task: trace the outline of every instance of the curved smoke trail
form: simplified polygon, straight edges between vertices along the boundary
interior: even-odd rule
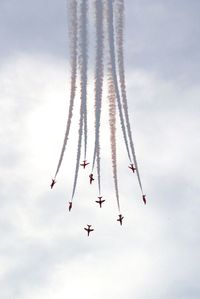
[[[139,172],[138,167],[132,136],[128,110],[128,104],[126,92],[125,74],[124,67],[124,57],[123,40],[124,18],[124,0],[117,0],[116,3],[117,16],[116,19],[116,32],[117,50],[117,54],[118,60],[120,85],[123,104],[123,108],[125,117],[127,130],[130,144],[131,151],[134,163],[136,168],[136,172],[141,191],[142,191],[143,194],[143,190]]]
[[[108,33],[109,49],[110,55],[110,59],[112,68],[111,68],[114,86],[115,88],[115,92],[117,100],[119,112],[120,119],[123,135],[125,143],[128,156],[130,161],[131,161],[129,147],[128,143],[126,130],[124,122],[124,118],[122,110],[121,98],[120,97],[118,85],[116,70],[115,57],[115,51],[114,36],[113,17],[113,1],[111,0],[112,1],[107,1],[107,9],[108,13],[107,17]]]
[[[88,132],[87,123],[87,76],[88,56],[88,49],[87,28],[87,17],[88,5],[87,0],[82,0],[80,4],[80,12],[79,33],[80,41],[79,46],[80,50],[79,61],[81,85],[81,102],[83,102],[83,111],[82,111],[84,119],[84,144],[85,142],[84,149],[84,159],[86,159],[87,147],[87,130]]]
[[[77,1],[75,0],[70,0],[69,3],[69,36],[70,54],[71,74],[71,87],[70,102],[69,106],[68,117],[65,134],[60,156],[55,175],[55,179],[57,175],[61,166],[68,139],[73,113],[74,102],[76,90],[77,69]]]
[[[81,101],[80,114],[79,127],[78,136],[77,154],[76,164],[75,171],[74,181],[72,193],[72,202],[75,192],[77,183],[79,167],[80,163],[81,150],[82,142],[83,126],[83,104]]]
[[[100,166],[100,120],[101,116],[102,98],[103,74],[104,76],[103,67],[104,45],[103,38],[104,40],[103,27],[103,5],[102,0],[96,0],[95,3],[95,14],[96,40],[96,45],[95,68],[95,141],[93,157],[92,169],[92,173],[93,171],[95,163],[95,159],[97,158],[97,172],[98,178],[99,194],[100,196],[101,190]]]
[[[112,162],[113,174],[115,189],[116,196],[119,214],[120,212],[119,193],[118,188],[117,169],[116,147],[116,112],[115,93],[115,88],[111,72],[112,72],[112,67],[109,66],[110,72],[109,71],[108,84],[108,90],[109,110],[109,120],[110,130],[111,150]]]
[[[75,171],[74,181],[72,193],[72,201],[74,196],[76,188],[80,163],[81,150],[82,144],[83,126],[84,124],[84,139],[85,145],[84,154],[84,158],[86,157],[87,145],[87,57],[87,12],[88,8],[87,4],[87,0],[82,0],[80,4],[80,8],[79,31],[79,37],[80,41],[79,46],[79,57],[80,79],[80,91],[81,95],[80,114],[78,139],[77,152],[76,164]]]

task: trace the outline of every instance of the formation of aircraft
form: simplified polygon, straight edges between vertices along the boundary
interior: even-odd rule
[[[52,189],[56,182],[55,179],[52,179],[52,183],[50,185],[51,189]]]
[[[120,214],[118,219],[116,220],[119,221],[120,225],[122,225],[122,220],[125,218]]]
[[[94,182],[93,174],[90,174],[89,176],[90,180],[90,183],[91,185],[93,180]]]
[[[137,181],[140,191],[138,203],[142,205],[149,203],[149,198],[144,193],[141,180],[134,147],[134,139],[132,135],[131,120],[129,116],[128,97],[126,90],[126,86],[124,62],[124,29],[123,22],[125,10],[124,0],[120,0],[116,1],[112,0],[103,1],[99,0],[93,1],[71,0],[68,8],[70,17],[69,20],[69,44],[72,54],[69,58],[70,71],[69,90],[69,109],[66,121],[66,127],[64,135],[62,147],[55,172],[50,187],[53,188],[56,182],[68,145],[68,141],[71,133],[73,121],[77,128],[77,132],[73,137],[77,139],[76,152],[76,161],[73,178],[73,185],[71,197],[68,197],[69,202],[65,202],[65,208],[67,213],[74,209],[74,198],[77,188],[80,175],[79,172],[86,173],[86,184],[89,189],[94,189],[95,182],[97,186],[97,193],[92,199],[94,208],[103,208],[105,200],[100,194],[105,194],[106,201],[105,205],[109,206],[109,198],[103,189],[102,163],[105,159],[100,158],[107,150],[107,144],[104,150],[101,138],[104,133],[104,110],[107,110],[107,115],[111,136],[110,141],[106,141],[111,147],[110,161],[113,181],[112,186],[114,193],[112,196],[116,199],[117,210],[114,220],[116,226],[121,229],[124,217],[121,215],[120,200],[118,167],[118,156],[119,152],[116,145],[118,138],[122,139],[125,154],[122,154],[122,158],[126,159],[125,170],[130,177],[129,183],[134,179]],[[83,224],[81,228],[83,235],[85,229],[88,234],[94,230],[90,225]],[[108,105],[102,107],[105,95],[108,99]],[[93,91],[91,95],[88,86],[91,81],[93,87]],[[104,186],[110,188],[110,180],[108,180]],[[89,71],[94,64],[94,70],[91,76]],[[124,178],[122,185],[125,189],[127,183]],[[96,2],[91,8],[89,2]],[[121,126],[119,136],[117,129]],[[91,142],[93,147],[88,151]],[[94,116],[90,120],[90,112]],[[69,179],[71,174],[71,169],[69,169]],[[85,193],[80,194],[80,196],[86,195]],[[89,59],[91,53],[93,58]],[[73,114],[79,116],[74,118]],[[49,180],[47,186],[49,190]],[[91,222],[88,219],[86,223]],[[96,231],[98,227],[94,226]],[[109,65],[106,69],[104,66]],[[70,168],[68,164],[66,168]],[[94,186],[89,187],[89,184]],[[86,160],[89,159],[90,163]]]
[[[128,166],[133,172],[134,173],[136,169],[133,164],[131,164]]]
[[[91,225],[87,225],[87,226],[88,227],[83,229],[87,231],[87,234],[89,238],[90,231],[91,232],[95,230],[93,229],[91,229]]]
[[[82,165],[85,170],[85,167],[90,163],[86,161],[88,160],[83,160],[83,163],[80,164],[81,167]]]
[[[100,205],[100,209],[102,207],[102,203],[106,201],[104,200],[102,200],[102,196],[98,197],[98,199],[100,200],[94,201]]]
[[[87,236],[89,236],[92,231],[94,231],[95,230],[90,227],[93,225],[86,225],[88,226],[83,229],[87,231]],[[99,204],[99,205],[101,209],[102,205],[105,201],[106,200],[102,200],[102,196],[98,196],[98,200],[94,201]],[[124,218],[121,213],[120,215],[119,213],[117,221],[119,221],[120,225],[122,225],[122,222]],[[83,160],[83,163],[80,164],[81,167],[82,165],[84,169],[90,163],[86,161],[88,160]],[[136,169],[134,165],[132,164],[131,164],[128,166],[133,172],[134,173]],[[92,183],[94,180],[94,178],[92,172],[89,176],[90,182],[91,185]],[[53,188],[56,183],[56,180],[54,179],[52,179],[52,181],[50,185],[51,189]],[[145,205],[146,205],[146,195],[143,194],[142,197],[142,199]],[[72,207],[72,201],[69,201],[69,212],[71,211]]]

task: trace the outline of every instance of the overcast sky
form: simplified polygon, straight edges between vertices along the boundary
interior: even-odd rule
[[[54,174],[64,135],[69,95],[69,81],[67,25],[67,1],[37,0],[0,0],[0,118],[1,122],[0,133],[0,180],[1,184],[0,193],[1,204],[0,215],[0,298],[5,299],[105,299],[200,299],[200,293],[200,239],[199,235],[200,219],[199,177],[200,143],[199,131],[200,91],[200,0],[126,0],[125,62],[130,115],[139,167],[148,201],[146,207],[142,203],[138,185],[127,167],[128,161],[123,150],[122,135],[118,136],[119,150],[118,161],[120,198],[124,220],[122,228],[116,221],[118,215],[112,180],[110,151],[106,127],[102,126],[102,178],[106,201],[104,208],[98,209],[95,204],[97,190],[95,186],[88,186],[88,171],[81,170],[73,209],[70,214],[66,208],[71,195],[74,171],[77,129],[77,120],[75,116],[64,162],[54,189],[50,190],[49,184]],[[88,239],[83,228],[89,222],[96,229]],[[92,79],[93,65],[89,65]],[[93,109],[92,98],[88,106]],[[93,88],[91,80],[89,88]]]

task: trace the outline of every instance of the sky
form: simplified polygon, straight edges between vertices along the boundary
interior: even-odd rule
[[[120,131],[118,133],[118,161],[120,200],[124,217],[122,228],[117,222],[117,210],[112,179],[108,129],[103,122],[101,139],[102,153],[102,186],[107,200],[103,209],[98,209],[95,204],[97,190],[88,185],[88,172],[81,169],[73,209],[69,214],[67,206],[72,190],[74,170],[78,118],[75,114],[65,158],[54,189],[50,190],[50,183],[55,171],[64,135],[69,99],[69,48],[67,36],[67,20],[68,14],[66,1],[38,0],[32,1],[0,0],[0,36],[1,40],[0,55],[0,117],[1,121],[0,136],[0,180],[1,184],[0,193],[1,202],[0,217],[0,294],[2,299],[78,299],[108,299],[200,299],[199,275],[200,245],[199,229],[200,225],[199,179],[200,175],[198,164],[200,157],[199,117],[200,105],[200,40],[200,1],[196,0],[137,0],[125,1],[126,15],[125,30],[125,61],[129,110],[136,152],[144,189],[147,196],[147,206],[143,205],[136,179],[130,174]],[[88,222],[96,229],[88,239],[83,228]],[[93,90],[93,65],[91,62],[89,92]],[[91,110],[88,120],[92,121],[93,98],[88,102]],[[88,129],[92,140],[92,124]]]

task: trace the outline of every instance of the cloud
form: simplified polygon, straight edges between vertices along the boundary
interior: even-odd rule
[[[199,243],[197,229],[199,224],[198,215],[198,182],[199,172],[195,162],[198,158],[196,131],[198,131],[198,115],[195,108],[199,94],[199,87],[195,86],[180,89],[175,82],[169,82],[158,78],[156,74],[138,70],[128,74],[129,82],[129,93],[134,95],[135,101],[130,103],[130,110],[134,117],[133,124],[136,147],[143,180],[149,203],[145,208],[141,202],[137,184],[133,183],[133,177],[126,171],[119,170],[121,201],[125,219],[123,228],[117,225],[116,203],[113,198],[112,182],[106,170],[104,174],[108,181],[105,185],[106,202],[103,210],[97,209],[94,203],[95,191],[85,187],[86,182],[84,172],[80,172],[80,177],[73,214],[67,213],[67,203],[71,188],[71,171],[74,167],[70,152],[76,142],[71,139],[64,166],[55,190],[49,190],[50,176],[55,166],[57,156],[63,136],[65,123],[66,89],[65,85],[66,75],[65,68],[56,61],[36,56],[25,56],[10,61],[1,72],[3,101],[1,103],[1,118],[5,125],[1,147],[7,158],[3,159],[1,166],[1,196],[2,200],[1,235],[2,282],[1,293],[5,299],[12,297],[17,298],[44,299],[57,297],[61,299],[67,296],[71,298],[134,298],[181,298],[182,294],[186,294],[187,298],[199,298],[199,291],[197,282],[198,267],[196,262],[199,258],[198,247]],[[91,238],[86,238],[82,227],[89,221],[95,226],[95,231]],[[121,169],[125,160],[120,153],[119,164]],[[107,151],[106,144],[101,151]],[[178,103],[182,103],[181,111]],[[188,96],[192,105],[188,103]],[[124,150],[120,145],[120,152]]]
[[[150,1],[145,0],[143,1],[132,1],[126,11],[127,16],[126,21],[126,50],[127,67],[134,68],[143,68],[152,72],[158,72],[161,77],[168,80],[178,79],[186,84],[199,83],[199,41],[198,37],[199,33],[199,17],[198,12],[200,8],[198,1],[191,1],[189,6],[187,1]]]
[[[1,64],[5,62],[5,58],[9,56],[10,57],[16,56],[20,53],[44,53],[47,55],[59,56],[63,57],[66,55],[67,45],[67,40],[66,36],[67,24],[66,18],[67,12],[67,7],[65,2],[60,2],[56,3],[53,1],[43,1],[28,2],[24,0],[20,1],[20,5],[14,0],[9,0],[7,1],[1,1],[0,6],[1,15],[0,22],[0,34],[2,42],[2,46],[0,51],[1,55]]]
[[[146,0],[140,1],[136,0],[126,4],[126,30],[125,43],[127,67],[134,68],[143,68],[147,70],[159,72],[159,75],[167,79],[173,79],[177,77],[186,84],[199,81],[199,33],[200,23],[198,12],[200,7],[198,1],[192,0],[189,6],[187,0],[179,1],[159,1],[155,0],[150,3]],[[6,57],[12,57],[21,53],[38,54],[42,53],[47,56],[53,56],[61,59],[65,58],[68,53],[67,24],[67,7],[66,3],[61,1],[57,3],[53,1],[39,1],[29,2],[21,0],[20,5],[14,0],[4,1],[0,3],[1,18],[0,19],[0,34],[2,42],[0,53],[1,65],[5,62]]]
[[[129,107],[135,145],[145,191],[147,195],[147,206],[143,206],[139,189],[134,177],[128,171],[121,132],[118,132],[118,155],[120,199],[124,216],[124,224],[121,228],[117,222],[117,208],[114,196],[111,168],[108,162],[110,158],[109,136],[106,132],[106,116],[103,122],[102,147],[102,183],[106,201],[103,210],[97,209],[95,204],[96,192],[95,188],[88,188],[88,173],[81,170],[72,213],[68,213],[67,207],[70,198],[73,178],[78,116],[74,115],[72,130],[63,166],[54,190],[50,190],[49,186],[51,178],[54,173],[65,129],[69,89],[67,80],[68,68],[66,64],[66,13],[61,2],[56,4],[52,1],[39,1],[28,3],[24,0],[19,3],[10,0],[1,2],[0,34],[3,42],[1,49],[0,87],[1,99],[0,104],[1,134],[0,181],[1,214],[0,221],[1,242],[0,249],[0,293],[2,298],[28,299],[100,298],[175,299],[179,298],[196,299],[200,297],[198,264],[199,258],[199,169],[198,165],[200,144],[198,135],[199,129],[199,102],[200,90],[198,82],[199,57],[198,24],[199,3],[192,1],[157,1],[149,2],[145,0],[128,3],[126,9],[127,19],[126,52]],[[87,223],[92,223],[96,230],[88,239],[83,229]],[[90,125],[90,137],[94,129]],[[94,89],[91,83],[90,96]],[[91,95],[89,105],[93,107]],[[91,112],[89,120],[93,120]]]

